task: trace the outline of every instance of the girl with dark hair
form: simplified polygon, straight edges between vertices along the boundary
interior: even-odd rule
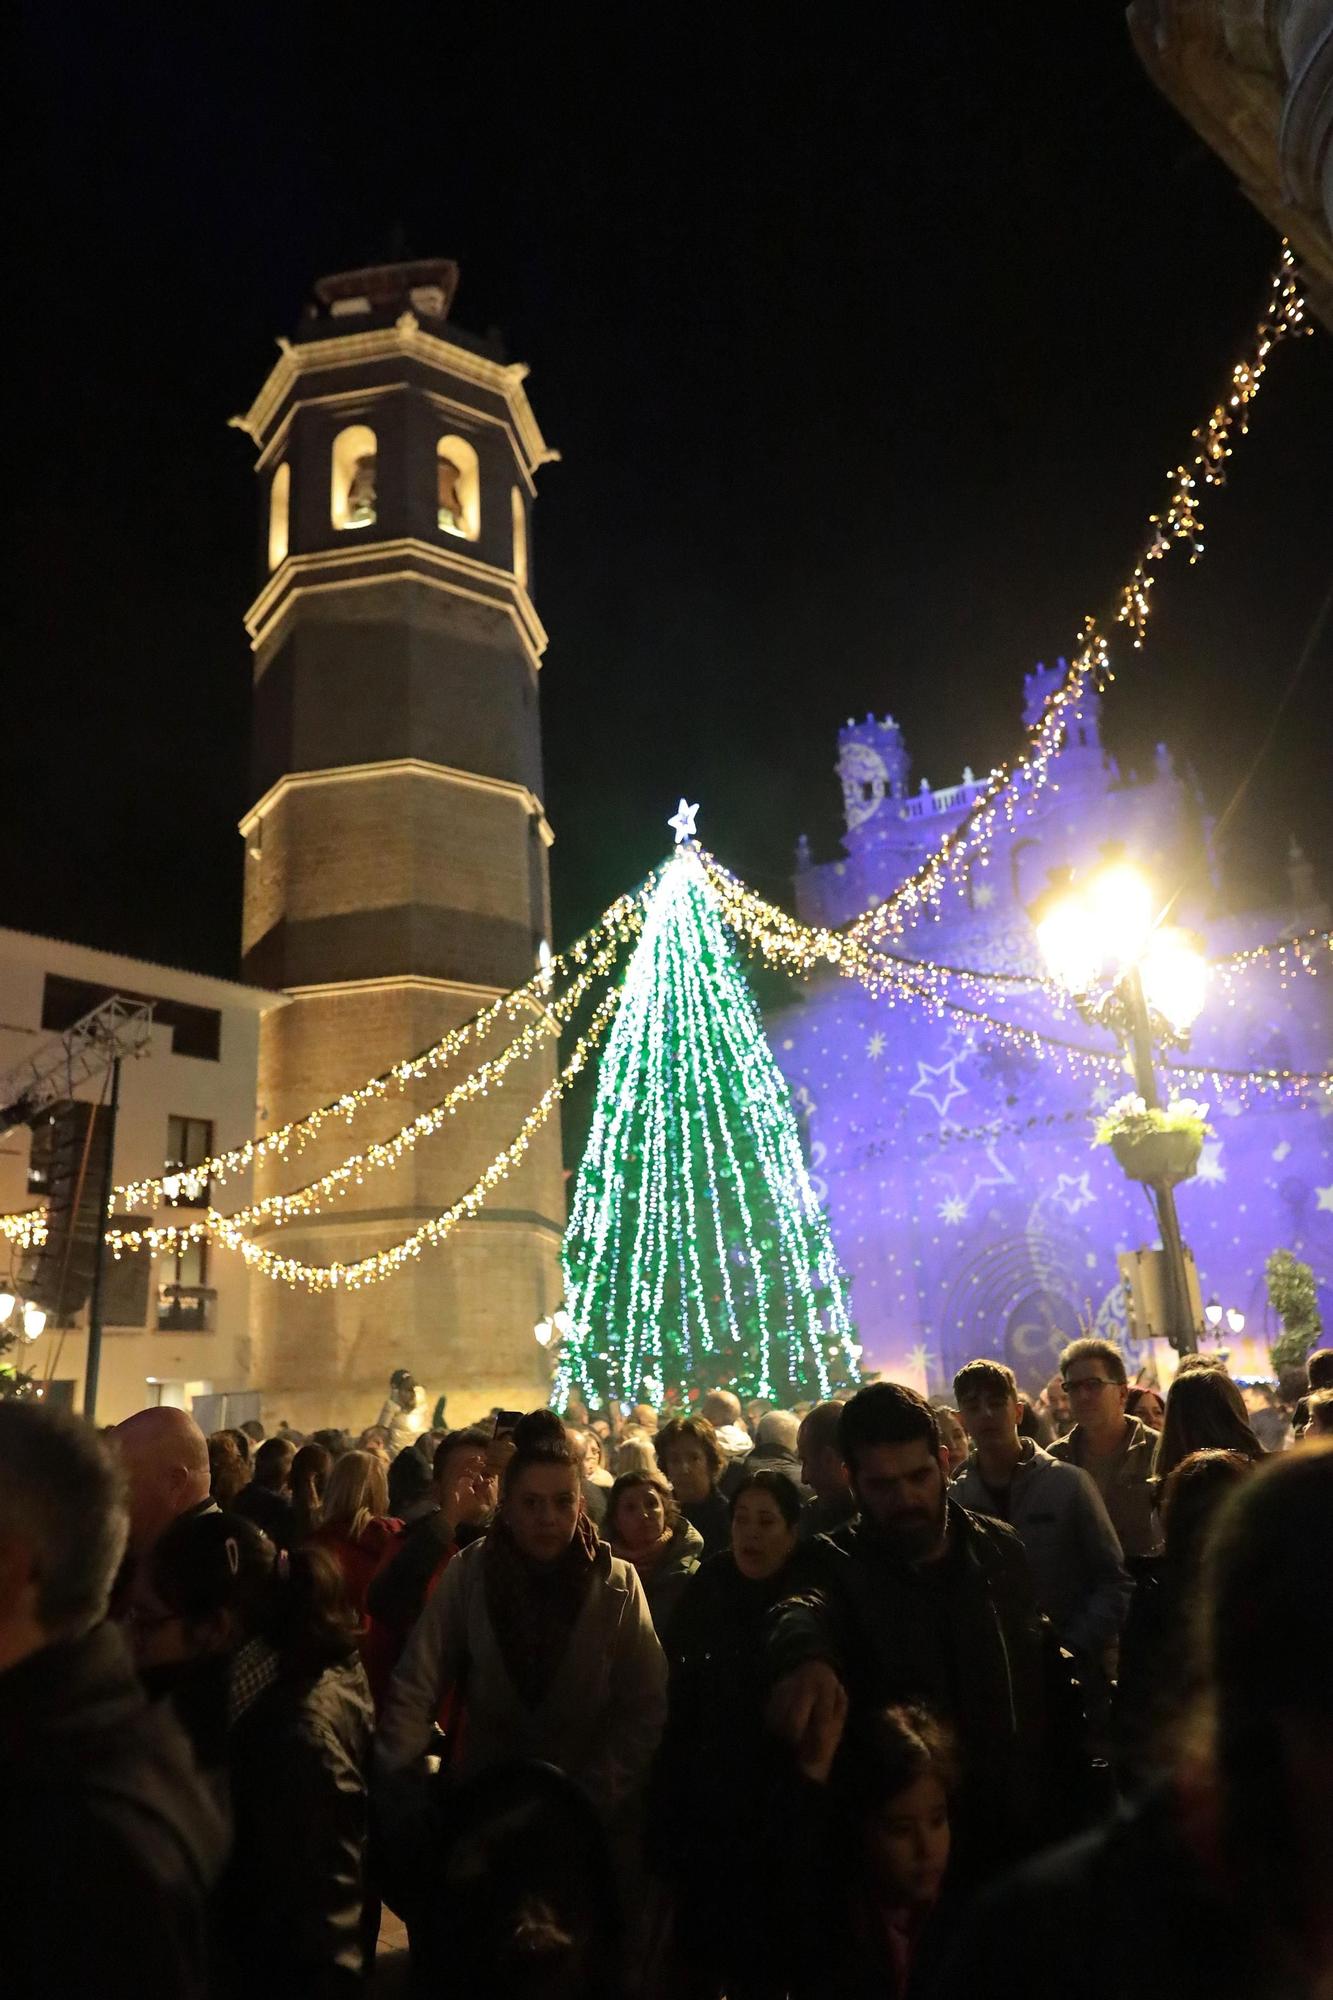
[[[266,1990],[315,1994],[358,1991],[363,1972],[363,1858],[366,1835],[366,1771],[373,1722],[369,1692],[357,1654],[355,1623],[337,1566],[327,1554],[311,1547],[280,1557],[253,1524],[236,1515],[216,1514],[181,1517],[156,1543],[137,1591],[132,1620],[141,1674],[150,1694],[171,1700],[195,1745],[198,1761],[229,1799],[234,1831],[232,1856],[215,1900],[217,1993],[253,1992],[254,1966],[262,1966]]]
[[[793,1869],[792,1896],[813,1896],[828,1918],[816,1931],[803,1933],[796,1947],[800,1968],[790,1983],[792,2000],[900,2000],[921,1988],[940,1936],[938,1909],[950,1856],[949,1801],[958,1777],[951,1734],[929,1711],[917,1706],[896,1706],[865,1714],[849,1724],[840,1745],[826,1744],[819,1758],[803,1760],[792,1802],[799,1840],[784,1850]]]
[[[637,1571],[596,1538],[581,1505],[581,1462],[558,1417],[540,1410],[517,1423],[493,1527],[457,1554],[422,1612],[390,1685],[380,1724],[376,1755],[388,1819],[401,1828],[424,1803],[426,1760],[443,1702],[461,1692],[462,1722],[448,1747],[448,1782],[454,1785],[498,1763],[533,1758],[562,1770],[612,1823],[631,1809],[659,1736],[665,1711],[665,1663]]]
[[[1201,1367],[1180,1372],[1169,1387],[1164,1421],[1152,1468],[1159,1489],[1168,1476],[1190,1454],[1202,1450],[1234,1451],[1256,1463],[1267,1455],[1250,1423],[1241,1392],[1229,1375],[1219,1367]]]
[[[614,1555],[632,1565],[639,1574],[659,1638],[664,1638],[688,1581],[698,1567],[703,1551],[703,1537],[683,1516],[665,1479],[659,1472],[626,1472],[614,1482],[609,1495],[604,1528]]]
[[[743,1475],[731,1499],[731,1548],[704,1561],[686,1586],[667,1637],[670,1668],[669,1713],[650,1788],[650,1860],[675,1895],[670,1991],[707,1994],[723,1990],[744,2000],[783,1993],[785,1930],[769,1925],[756,1932],[737,1913],[759,1909],[770,1890],[771,1853],[762,1835],[770,1804],[780,1813],[791,1786],[791,1757],[764,1726],[768,1680],[763,1639],[774,1604],[814,1582],[820,1572],[810,1544],[798,1543],[801,1497],[790,1479],[775,1470]]]

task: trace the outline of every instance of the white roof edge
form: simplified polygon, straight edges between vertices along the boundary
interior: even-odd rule
[[[0,927],[0,958],[41,964],[45,970],[70,977],[97,980],[113,987],[121,983],[135,991],[150,990],[162,999],[177,999],[192,1004],[215,1007],[247,1007],[259,1012],[287,1003],[289,996],[282,992],[130,956],[52,936]]]

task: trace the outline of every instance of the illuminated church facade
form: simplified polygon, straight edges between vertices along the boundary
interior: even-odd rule
[[[1074,1047],[1116,1056],[1111,1037],[1030,987],[953,983],[950,998],[973,1015],[876,997],[832,973],[814,981],[768,1025],[805,1128],[810,1164],[848,1276],[865,1365],[937,1393],[971,1356],[1003,1358],[1034,1389],[1083,1322],[1134,1348],[1117,1255],[1158,1240],[1145,1190],[1126,1180],[1107,1149],[1091,1147],[1093,1115],[1133,1085],[1108,1068],[1097,1074],[1058,1046],[1026,1047],[985,1019],[1011,1021]],[[1163,890],[1180,889],[1174,918],[1199,934],[1213,959],[1326,924],[1310,868],[1293,842],[1286,907],[1231,911],[1205,807],[1163,746],[1147,774],[1121,772],[1101,741],[1099,696],[1089,691],[1068,726],[1047,786],[1021,798],[1012,820],[945,895],[933,916],[918,919],[888,949],[949,966],[1033,976],[1043,973],[1029,911],[1055,871],[1094,867],[1106,850],[1125,853]],[[1198,1176],[1177,1190],[1182,1229],[1197,1261],[1202,1297],[1245,1315],[1247,1331],[1232,1366],[1259,1368],[1268,1322],[1263,1272],[1268,1251],[1285,1246],[1326,1271],[1333,1262],[1333,1104],[1308,1088],[1259,1095],[1237,1079],[1209,1088],[1175,1085],[1172,1094],[1204,1097],[1216,1135],[1205,1144]],[[804,921],[838,927],[885,899],[961,819],[985,782],[971,773],[944,789],[913,781],[909,754],[893,718],[867,717],[840,730],[838,767],[846,818],[840,859],[816,864],[800,842],[794,892]],[[1185,1061],[1223,1070],[1325,1071],[1331,1058],[1326,978],[1264,961],[1231,980],[1214,979]],[[1031,721],[1064,671],[1064,662],[1025,677],[1025,719]]]

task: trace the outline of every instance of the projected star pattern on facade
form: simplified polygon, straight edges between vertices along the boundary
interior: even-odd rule
[[[1122,1088],[1004,1045],[983,1026],[872,998],[844,980],[816,980],[768,1023],[774,1048],[789,1080],[842,1261],[852,1278],[852,1305],[867,1365],[937,1391],[971,1355],[1003,1357],[1035,1389],[1089,1311],[1101,1332],[1126,1338],[1116,1253],[1157,1240],[1144,1191],[1126,1181],[1107,1149],[1090,1149],[1091,1120]],[[1056,866],[1091,866],[1116,841],[1161,885],[1194,876],[1176,913],[1216,956],[1328,920],[1301,869],[1288,906],[1229,915],[1203,805],[1163,749],[1141,779],[1119,772],[1100,744],[1099,699],[1090,694],[1069,730],[1056,782],[1020,810],[1007,839],[903,946],[934,960],[995,970],[1041,971],[1027,909]],[[1198,1263],[1203,1294],[1241,1308],[1254,1331],[1265,1326],[1264,1257],[1281,1245],[1312,1261],[1320,1279],[1333,1261],[1333,1138],[1326,1103],[1266,1100],[1251,1109],[1224,1091],[1210,1105],[1217,1136],[1206,1144],[1197,1178],[1178,1191],[1183,1228]],[[847,824],[843,860],[814,866],[803,842],[796,880],[797,905],[805,920],[839,926],[890,891],[962,814],[976,781],[934,791],[909,787],[910,761],[895,723],[871,718],[845,726],[838,739]],[[1328,980],[1302,977],[1280,991],[1275,976],[1259,969],[1237,986],[1234,1006],[1214,989],[1194,1034],[1195,1055],[1221,1066],[1329,1066]],[[993,1010],[1104,1052],[1110,1039],[1037,999]],[[1030,716],[1052,675],[1040,668],[1024,684]]]

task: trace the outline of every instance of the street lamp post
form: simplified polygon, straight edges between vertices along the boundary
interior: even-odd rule
[[[1197,1351],[1197,1338],[1190,1306],[1187,1266],[1173,1187],[1166,1179],[1151,1183],[1165,1258],[1171,1343],[1181,1355]],[[1156,1109],[1160,1104],[1154,1065],[1151,1023],[1140,969],[1135,963],[1122,975],[1118,989],[1123,1007],[1136,1088],[1147,1109]]]
[[[1039,942],[1056,979],[1071,993],[1085,1018],[1113,1029],[1127,1049],[1137,1092],[1147,1110],[1161,1108],[1155,1069],[1155,1039],[1182,1041],[1203,1004],[1206,970],[1202,954],[1184,932],[1154,924],[1148,881],[1127,863],[1116,860],[1096,871],[1084,888],[1064,883],[1034,912]],[[1171,1180],[1163,1176],[1149,1182],[1163,1247],[1169,1339],[1181,1355],[1197,1351],[1197,1331],[1191,1310],[1187,1264]]]

